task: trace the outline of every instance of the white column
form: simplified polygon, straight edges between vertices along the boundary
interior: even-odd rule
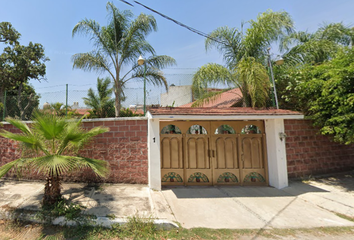
[[[157,119],[151,119],[152,115],[148,112],[147,114],[148,118],[148,175],[149,187],[152,189],[157,190],[161,190],[161,181],[160,150],[160,139],[159,124],[159,120]]]
[[[268,166],[269,181],[269,185],[279,189],[283,188],[288,186],[288,179],[287,166],[285,138],[281,139],[280,135],[284,132],[284,123],[283,119],[271,119],[269,120],[265,120],[265,127],[267,144]]]

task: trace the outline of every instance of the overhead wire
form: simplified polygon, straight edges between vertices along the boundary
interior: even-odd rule
[[[195,33],[199,35],[214,41],[225,45],[228,45],[228,43],[224,42],[210,36],[210,35],[203,32],[192,27],[186,25],[168,16],[141,3],[137,1],[133,1],[137,4],[159,15],[164,18],[173,22],[178,25],[187,29],[190,31]],[[134,7],[132,4],[124,0],[119,0],[129,5]]]

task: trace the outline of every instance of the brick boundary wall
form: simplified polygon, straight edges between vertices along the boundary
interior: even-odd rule
[[[284,120],[285,133],[287,134],[286,143],[286,147],[288,171],[289,178],[294,178],[318,174],[323,174],[327,173],[352,170],[354,167],[354,145],[345,145],[333,142],[330,137],[321,135],[318,128],[312,126],[312,122],[309,120]]]
[[[80,171],[65,175],[63,180],[77,182],[99,182],[122,183],[135,183],[148,184],[148,170],[147,119],[143,117],[138,118],[100,119],[94,119],[84,120],[83,127],[89,129],[98,126],[106,126],[110,128],[109,132],[96,136],[92,144],[80,152],[83,156],[105,160],[109,163],[110,173],[106,179],[99,179],[89,170]],[[286,146],[288,166],[288,175],[290,178],[318,174],[351,170],[354,168],[354,145],[347,146],[332,142],[330,138],[326,136],[320,135],[317,128],[313,127],[311,121],[307,120],[284,120],[286,139]],[[18,144],[7,139],[0,137],[0,166],[19,157],[21,153]],[[42,175],[32,172],[25,171],[22,176],[26,179],[45,179]],[[4,124],[4,129],[13,132],[19,132],[11,124]],[[16,172],[13,173],[7,177],[16,177]]]
[[[95,137],[92,144],[88,146],[80,152],[81,155],[92,158],[106,160],[109,164],[110,173],[108,177],[104,179],[99,179],[93,174],[91,170],[84,170],[70,173],[63,176],[63,181],[80,182],[98,182],[121,183],[133,183],[148,184],[148,160],[147,137],[147,119],[144,117],[136,118],[102,119],[92,119],[84,120],[83,127],[88,130],[94,127],[101,126],[109,127],[110,131]],[[10,161],[19,158],[21,154],[18,144],[5,138],[0,137],[0,164],[1,166]],[[40,180],[45,178],[44,176],[35,172],[23,171],[23,178]],[[11,125],[5,123],[3,126],[5,130],[13,132],[19,132]],[[7,177],[17,177],[16,172],[12,172],[12,174],[8,174]]]

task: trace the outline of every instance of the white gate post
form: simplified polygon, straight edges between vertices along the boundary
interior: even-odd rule
[[[149,187],[152,189],[157,190],[161,190],[161,181],[160,148],[160,138],[159,123],[159,119],[153,119],[149,111],[147,114],[148,118],[148,153],[148,175]]]
[[[284,133],[284,119],[269,119],[265,121],[265,127],[267,147],[268,167],[269,185],[279,189],[289,186],[288,185],[287,160],[286,155],[286,147],[285,143],[286,141]]]

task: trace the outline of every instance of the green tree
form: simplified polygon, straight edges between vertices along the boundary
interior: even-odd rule
[[[83,98],[84,102],[87,106],[91,107],[92,109],[90,112],[90,117],[96,117],[100,118],[113,117],[115,116],[114,105],[114,99],[110,98],[113,92],[113,88],[109,85],[111,85],[111,82],[109,78],[101,79],[102,78],[97,78],[97,89],[98,93],[96,95],[92,88],[91,87],[88,91],[88,96]]]
[[[105,161],[79,156],[79,150],[83,148],[94,136],[108,131],[108,128],[97,127],[87,131],[80,127],[82,119],[78,120],[73,120],[68,121],[53,114],[46,114],[44,115],[36,114],[33,122],[30,127],[20,120],[8,118],[7,121],[20,130],[20,133],[12,133],[2,129],[0,133],[1,136],[20,142],[23,148],[23,156],[15,160],[4,165],[0,169],[0,177],[2,177],[13,168],[20,167],[32,168],[47,176],[45,185],[43,201],[43,205],[52,205],[61,199],[61,176],[69,171],[85,168],[90,168],[99,176],[105,176],[108,171]]]
[[[49,111],[50,109],[51,113],[57,115],[55,116],[64,117],[66,114],[66,105],[64,103],[56,102],[55,103],[51,103],[50,106]],[[69,110],[71,110],[70,108]]]
[[[81,53],[75,54],[72,58],[74,68],[82,69],[86,71],[107,72],[113,80],[114,84],[115,102],[115,116],[118,117],[121,107],[122,96],[124,96],[124,89],[127,82],[132,79],[137,78],[143,79],[145,74],[147,82],[158,85],[163,85],[167,88],[167,82],[160,69],[175,64],[175,60],[169,56],[161,55],[162,56],[155,55],[155,51],[151,45],[146,41],[146,36],[153,31],[157,30],[156,20],[150,15],[140,14],[136,19],[132,20],[133,16],[132,11],[119,11],[112,3],[108,2],[107,7],[109,22],[107,26],[101,26],[94,20],[85,19],[76,24],[72,32],[73,37],[80,33],[90,36],[96,49],[87,53]],[[139,55],[149,55],[153,55],[145,60],[146,72],[144,70],[144,66],[138,66],[137,61]],[[133,67],[123,75],[122,73],[122,67],[131,65]]]
[[[281,50],[284,51],[283,58],[288,65],[305,64],[319,64],[331,59],[338,51],[340,49],[346,46],[352,46],[354,42],[354,30],[342,23],[332,23],[321,26],[315,33],[299,31],[286,36],[282,39]]]
[[[338,52],[347,47],[352,47],[353,43],[354,35],[353,29],[341,23],[332,23],[321,26],[315,33],[303,32],[295,32],[283,38],[281,47],[282,51],[285,51],[283,55],[284,61],[284,65],[274,67],[274,71],[276,78],[277,90],[280,97],[279,100],[281,108],[295,110],[303,111],[304,115],[308,113],[308,108],[305,106],[309,103],[306,98],[303,102],[299,101],[298,96],[303,94],[302,90],[299,93],[298,89],[301,89],[298,85],[307,80],[307,72],[310,65],[319,65],[327,62],[334,58]]]
[[[44,53],[44,49],[42,45],[37,43],[33,44],[31,41],[28,46],[24,46],[17,43],[12,46],[5,47],[3,52],[0,56],[0,96],[3,96],[5,90],[13,90],[15,87],[17,91],[17,100],[18,100],[16,104],[19,110],[21,119],[25,119],[26,111],[22,102],[22,98],[21,96],[24,91],[25,84],[27,84],[29,80],[34,79],[40,80],[44,79],[46,72],[46,67],[45,62],[49,60]],[[35,102],[35,95],[33,94],[29,100],[28,98],[28,102]],[[2,103],[3,101],[2,97],[1,99]]]
[[[11,23],[7,22],[0,22],[0,42],[7,43],[8,43],[11,45],[15,43],[17,43],[17,41],[20,37],[20,33],[17,32],[16,29],[14,29]]]
[[[29,120],[32,116],[34,110],[38,109],[40,95],[37,94],[32,86],[26,83],[22,83],[22,88],[15,86],[7,90],[6,105],[6,109],[4,109],[5,113],[5,116],[10,117],[18,117],[23,120]],[[4,114],[3,113],[0,108],[0,114]],[[19,89],[21,91],[19,94]],[[20,108],[18,107],[20,104]]]
[[[270,10],[259,15],[255,21],[251,20],[247,22],[250,25],[245,32],[236,28],[222,27],[218,28],[211,33],[209,38],[205,41],[206,51],[214,47],[223,55],[226,66],[215,64],[208,64],[200,68],[195,74],[193,78],[193,93],[201,98],[197,103],[198,105],[210,97],[220,93],[208,93],[207,88],[210,84],[221,83],[225,83],[233,87],[239,87],[243,94],[242,99],[244,107],[265,107],[268,98],[270,87],[270,83],[265,65],[267,57],[267,49],[272,44],[292,32],[293,23],[288,13],[284,12],[274,12]]]
[[[301,103],[300,108],[308,117],[314,121],[314,125],[320,127],[321,134],[333,136],[334,140],[341,143],[349,144],[354,142],[354,53],[354,49],[346,48],[338,52],[334,58],[319,65],[308,65],[299,70],[297,79],[298,83],[294,86],[293,90],[296,95],[294,98]]]

